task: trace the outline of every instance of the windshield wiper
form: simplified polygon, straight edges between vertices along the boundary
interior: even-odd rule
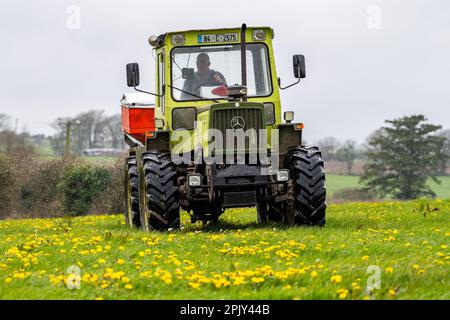
[[[220,103],[220,101],[214,99],[208,98],[192,93],[178,88],[168,84],[168,87],[170,87],[177,90],[181,92],[192,96],[203,100],[214,101],[212,102]]]

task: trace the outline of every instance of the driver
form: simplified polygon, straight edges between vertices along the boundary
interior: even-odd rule
[[[183,87],[183,91],[193,93],[197,95],[201,95],[200,88],[202,86],[227,86],[226,81],[224,77],[221,73],[210,68],[210,61],[209,56],[205,53],[200,53],[197,57],[196,63],[197,69],[192,79],[187,79],[184,83]],[[189,99],[199,99],[195,97],[183,92],[181,96],[182,100]]]

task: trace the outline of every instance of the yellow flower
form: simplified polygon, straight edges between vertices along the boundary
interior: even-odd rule
[[[389,288],[388,293],[390,296],[395,296],[396,295],[396,291],[392,289],[390,289]]]
[[[188,285],[193,288],[196,289],[198,289],[200,287],[200,283],[196,282],[189,282]]]
[[[125,260],[120,258],[120,259],[117,260],[117,262],[119,265],[123,265],[125,262]]]
[[[262,277],[252,277],[252,279],[251,279],[253,283],[257,283],[255,284],[263,282],[265,279]]]
[[[337,291],[339,299],[343,299],[347,298],[349,291],[346,289],[341,289],[337,290]]]
[[[331,282],[336,283],[341,283],[342,281],[342,276],[338,275],[333,275],[330,280]]]
[[[393,273],[394,269],[391,267],[387,267],[385,270],[386,273]]]
[[[130,279],[128,277],[124,276],[124,278],[123,276],[121,280],[123,281],[121,282],[128,283],[130,282]]]
[[[316,278],[318,275],[319,274],[315,271],[312,271],[310,274],[311,278]]]
[[[369,258],[369,256],[367,255],[363,256],[362,259],[363,261],[367,261]]]
[[[130,290],[134,288],[133,287],[131,284],[126,284],[125,286],[125,290],[126,289]]]
[[[238,285],[245,284],[246,282],[244,277],[242,277],[238,276],[234,278],[233,286],[234,285]]]

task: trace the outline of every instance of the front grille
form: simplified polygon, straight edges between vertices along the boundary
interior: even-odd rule
[[[231,122],[234,117],[240,117],[245,120],[244,130],[253,129],[263,129],[262,116],[262,110],[259,108],[254,108],[236,107],[232,109],[222,109],[214,110],[212,116],[212,127],[221,131],[225,132],[226,129],[233,129],[231,126]]]
[[[251,146],[257,146],[259,129],[265,129],[263,121],[263,112],[262,108],[256,107],[236,107],[232,108],[228,108],[212,110],[211,117],[210,127],[218,130],[222,133],[223,139],[223,149],[228,152],[233,150],[227,150],[227,129],[237,135],[241,134],[243,135],[250,132],[247,130],[254,129],[255,134],[254,138],[245,138],[245,150],[239,150],[242,151],[247,152]],[[237,143],[233,144],[231,141],[228,145],[234,145],[237,149]]]

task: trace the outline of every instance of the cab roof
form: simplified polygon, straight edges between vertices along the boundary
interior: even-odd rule
[[[164,45],[166,40],[167,39],[169,35],[179,34],[194,33],[201,33],[199,32],[211,33],[215,31],[218,32],[234,31],[239,32],[241,29],[241,27],[235,27],[233,28],[222,28],[200,29],[192,29],[188,30],[172,31],[161,34],[158,37],[159,43],[160,44],[155,47],[160,47]],[[272,39],[274,36],[274,32],[272,28],[268,26],[247,26],[247,30],[254,30],[259,29],[264,30],[268,30]]]

